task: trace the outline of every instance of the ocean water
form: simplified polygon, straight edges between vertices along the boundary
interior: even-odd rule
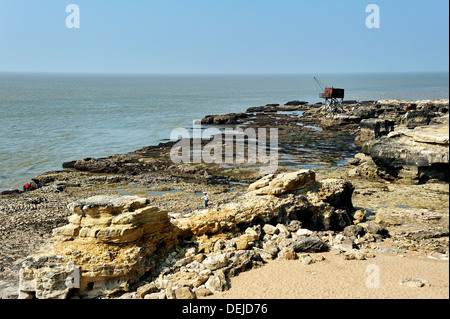
[[[321,90],[311,75],[72,75],[50,74],[0,74],[0,190],[19,188],[33,177],[43,172],[62,169],[63,162],[89,157],[102,157],[131,151],[169,139],[172,129],[180,127],[192,127],[192,121],[210,114],[222,114],[234,112],[243,112],[249,107],[275,103],[283,104],[291,100],[301,100],[313,103],[321,101],[318,97]],[[317,77],[324,85],[345,88],[347,100],[411,99],[449,99],[449,73],[420,73],[414,74],[322,74]]]

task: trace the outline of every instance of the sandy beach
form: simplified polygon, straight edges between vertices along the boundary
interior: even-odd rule
[[[206,298],[210,299],[449,299],[449,265],[448,261],[432,259],[421,256],[380,253],[373,258],[361,261],[353,260],[344,260],[334,252],[328,252],[320,255],[325,256],[325,260],[307,265],[298,260],[278,260],[272,261],[258,269],[242,273],[231,279],[231,289]],[[401,279],[410,278],[427,280],[431,286],[415,287],[400,284]],[[379,288],[376,287],[377,281],[375,270],[379,268]]]

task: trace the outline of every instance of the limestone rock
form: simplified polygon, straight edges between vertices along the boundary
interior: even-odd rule
[[[387,135],[394,130],[395,121],[383,119],[375,118],[371,118],[369,119],[365,119],[361,120],[360,125],[360,134],[355,140],[356,145],[361,145],[370,140],[379,138]]]
[[[378,223],[373,221],[371,221],[366,223],[365,224],[365,229],[367,232],[375,235],[376,234],[383,235],[387,234],[388,230]]]
[[[307,229],[298,229],[295,234],[297,236],[308,236],[313,234],[313,232],[311,230]]]
[[[290,232],[284,224],[295,220],[299,221],[291,227],[304,226],[311,229],[328,230],[333,229],[340,230],[353,223],[352,211],[353,207],[351,198],[354,188],[351,183],[340,179],[333,179],[325,180],[320,183],[312,183],[312,174],[308,171],[303,170],[288,176],[302,176],[299,180],[308,180],[304,186],[309,185],[307,196],[287,193],[282,196],[268,195],[261,195],[258,191],[267,187],[274,178],[272,174],[249,187],[257,191],[250,191],[239,196],[233,201],[220,206],[215,210],[202,210],[193,212],[190,217],[172,220],[172,222],[178,231],[180,236],[189,236],[194,235],[198,237],[207,234],[214,234],[226,231],[238,231],[238,225],[250,225],[256,221],[263,225],[263,230],[267,235],[273,232],[286,237]],[[252,241],[248,234],[236,241],[240,248],[247,248]],[[298,183],[288,184],[287,190],[297,189],[293,185],[300,187]],[[280,226],[264,225],[277,220]],[[280,179],[283,180],[297,180],[296,178]]]
[[[245,113],[229,113],[231,114],[217,115],[208,115],[204,117],[201,121],[202,124],[211,124],[215,125],[226,124],[226,125],[239,123],[240,118],[241,119],[246,118],[249,116]]]
[[[224,269],[225,274],[230,277],[235,276],[241,272],[254,268],[258,267],[262,265],[262,258],[258,252],[259,251],[252,249],[254,250],[239,250],[232,254],[230,261],[230,265]]]
[[[312,256],[307,255],[306,256],[302,256],[299,258],[302,263],[306,265],[309,265],[315,262],[311,257]]]
[[[417,127],[414,129],[400,129],[390,133],[387,137],[385,137],[365,143],[363,147],[365,153],[371,157],[377,166],[387,174],[394,178],[398,178],[417,183],[423,183],[430,179],[436,179],[449,182],[449,173],[448,169],[449,161],[449,131],[448,120],[445,124],[439,125],[431,125],[424,127]]]
[[[187,287],[181,287],[174,290],[175,298],[178,299],[196,299],[196,295]]]
[[[276,256],[276,255],[278,252],[278,248],[276,244],[272,241],[269,240],[269,241],[263,243],[263,249],[269,253],[272,257]]]
[[[287,260],[293,260],[297,259],[297,256],[293,247],[283,247],[278,254],[278,258],[280,259]]]
[[[235,240],[235,244],[237,249],[240,250],[245,250],[247,249],[255,243],[253,241],[250,237],[249,239],[249,235],[245,234],[244,234],[237,238]]]
[[[297,232],[302,227],[302,223],[298,220],[294,220],[290,221],[286,228],[289,232],[294,233],[292,232]]]
[[[345,227],[343,231],[344,235],[351,237],[353,236],[354,237],[363,236],[365,232],[363,227],[362,227],[358,225],[352,225]]]
[[[170,299],[196,297],[192,289],[204,287],[213,292],[222,291],[228,288],[227,278],[241,272],[261,265],[263,261],[275,258],[296,258],[296,253],[302,251],[312,252],[324,250],[327,245],[309,233],[299,232],[301,226],[313,226],[318,229],[330,229],[335,226],[341,229],[352,224],[349,212],[339,207],[349,207],[352,185],[340,180],[332,180],[316,183],[312,172],[303,170],[283,175],[279,179],[270,177],[263,179],[268,185],[239,195],[231,202],[219,205],[216,209],[193,211],[189,217],[169,219],[167,213],[149,205],[147,199],[131,196],[97,196],[72,203],[67,206],[72,214],[68,219],[69,224],[54,231],[54,237],[50,246],[32,257],[30,263],[24,264],[21,274],[21,297],[35,296],[45,298],[66,298],[72,290],[65,288],[67,276],[64,265],[72,264],[79,268],[79,279],[76,294],[84,298],[106,297],[126,292],[146,274],[157,270],[160,274],[155,283],[140,287],[133,295],[137,298],[159,298],[163,295],[157,291],[165,290],[164,297]],[[183,235],[196,243],[195,248],[188,248],[180,257],[178,252],[170,251]],[[259,189],[272,186],[283,191],[276,191],[277,195],[258,194]],[[49,279],[48,273],[43,269],[53,269],[50,283],[35,284]],[[309,187],[300,194],[290,193],[304,187]],[[49,260],[48,256],[59,256],[57,262]]]
[[[267,234],[272,235],[278,233],[279,230],[274,226],[270,224],[265,224],[263,227],[263,231]]]
[[[152,293],[156,293],[158,290],[155,283],[153,282],[150,283],[142,286],[137,289],[137,294],[136,294],[138,298],[143,298],[147,295]]]
[[[408,242],[412,241],[417,241],[426,248],[427,244],[441,246],[439,242],[441,238],[448,237],[449,231],[449,217],[447,212],[438,212],[428,209],[417,209],[403,208],[391,209],[385,208],[383,209],[378,209],[376,215],[375,222],[370,222],[366,227],[369,232],[374,232],[382,236],[388,233],[391,238],[402,242],[406,240]],[[448,250],[448,242],[443,246]]]
[[[255,192],[260,195],[280,195],[292,191],[299,190],[307,186],[309,186],[315,182],[315,173],[310,170],[301,170],[295,172],[280,174],[271,174],[266,176],[261,179],[250,185],[248,189]]]
[[[365,209],[361,209],[354,212],[353,216],[355,220],[354,222],[355,224],[359,223],[364,222],[366,218],[367,212]]]
[[[85,238],[96,238],[107,243],[123,243],[134,242],[146,234],[154,234],[162,231],[170,227],[169,218],[167,212],[161,211],[156,207],[146,207],[147,199],[134,196],[124,196],[120,197],[114,196],[101,195],[78,201],[68,205],[69,210],[74,214],[69,219],[70,224],[54,230],[52,235],[56,236],[60,235],[74,238],[78,237]]]
[[[71,263],[59,263],[62,261],[57,256],[50,259],[41,259],[37,261],[28,258],[20,270],[19,297],[21,299],[26,299],[33,294],[35,298],[42,299],[66,299],[71,289],[78,287],[78,282],[75,281],[79,278],[79,268]],[[55,264],[51,262],[55,260]]]
[[[276,257],[276,253],[275,255],[271,253],[272,252],[256,247],[251,248],[260,256],[263,261],[268,261],[272,260]]]
[[[321,186],[316,195],[320,201],[331,204],[335,208],[339,208],[351,211],[353,210],[352,200],[351,199],[354,189],[353,185],[348,181],[341,179],[327,179],[320,182]]]
[[[418,126],[420,126],[429,125],[432,119],[438,116],[436,113],[429,109],[425,108],[421,109],[417,109],[409,110],[408,111],[402,118],[402,124],[406,125],[406,127],[410,128],[414,128]]]
[[[240,250],[245,250],[254,245],[257,240],[259,239],[260,233],[258,233],[255,229],[251,228],[247,228],[244,234],[235,239],[235,244],[237,249]]]
[[[404,278],[400,280],[400,285],[405,285],[414,288],[420,288],[426,286],[431,286],[430,282],[428,280],[417,278]]]
[[[294,239],[294,240],[292,244],[292,248],[293,248],[295,252],[311,252],[311,253],[324,251],[328,248],[326,244],[321,240],[317,237],[311,236],[299,236]]]
[[[280,215],[286,212],[286,208],[294,206],[299,207],[306,204],[302,201],[294,198],[284,199],[280,199],[272,195],[264,196],[257,195],[252,192],[244,194],[234,202],[227,203],[218,208],[217,211],[195,211],[192,217],[174,220],[172,222],[181,233],[190,233],[199,236],[206,234],[213,234],[228,230],[237,230],[237,225],[249,225],[255,220],[259,220],[267,222]]]
[[[225,291],[229,289],[229,285],[226,278],[225,274],[221,271],[217,271],[213,276],[211,276],[205,284],[205,288],[213,292],[221,292]]]
[[[362,251],[355,249],[349,249],[351,250],[347,250],[340,255],[344,260],[366,260],[366,255]]]
[[[85,200],[81,200],[68,205],[69,209],[73,214],[69,219],[70,224],[54,231],[55,236],[49,246],[31,257],[23,263],[20,273],[20,293],[22,297],[29,295],[44,299],[65,298],[72,289],[77,288],[77,294],[86,298],[94,298],[98,296],[108,296],[115,293],[128,291],[131,284],[136,283],[142,275],[155,267],[157,252],[160,246],[168,248],[174,245],[176,238],[166,212],[162,212],[153,207],[147,207],[147,199],[127,196],[96,196]],[[67,272],[67,265],[73,265],[77,268],[76,276]],[[75,278],[77,282],[70,283],[71,278]]]
[[[194,289],[194,292],[197,298],[201,297],[205,297],[213,294],[211,290],[204,288],[197,288],[199,289]]]
[[[203,265],[207,268],[213,271],[226,266],[228,262],[228,258],[227,254],[221,254],[216,256],[212,255],[208,257],[203,261]]]
[[[157,292],[155,293],[151,293],[144,296],[144,299],[146,299],[159,300],[166,299],[166,295],[165,292]]]
[[[285,103],[285,105],[290,106],[294,106],[305,105],[309,103],[306,101],[292,100],[294,101],[289,101]]]

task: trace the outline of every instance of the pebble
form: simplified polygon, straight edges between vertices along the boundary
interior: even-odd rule
[[[400,285],[404,285],[415,288],[420,288],[426,286],[431,286],[431,285],[428,280],[415,278],[404,278],[400,280]]]

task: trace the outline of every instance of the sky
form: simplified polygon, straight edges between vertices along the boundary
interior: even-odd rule
[[[0,72],[127,73],[171,74],[276,74],[402,72],[449,72],[449,0],[340,0],[135,0],[0,0]],[[66,20],[73,12],[66,12],[66,7],[73,3],[79,7],[79,28],[67,28]],[[365,12],[370,3],[379,7],[379,28],[368,28],[366,20],[373,22],[374,11]]]

